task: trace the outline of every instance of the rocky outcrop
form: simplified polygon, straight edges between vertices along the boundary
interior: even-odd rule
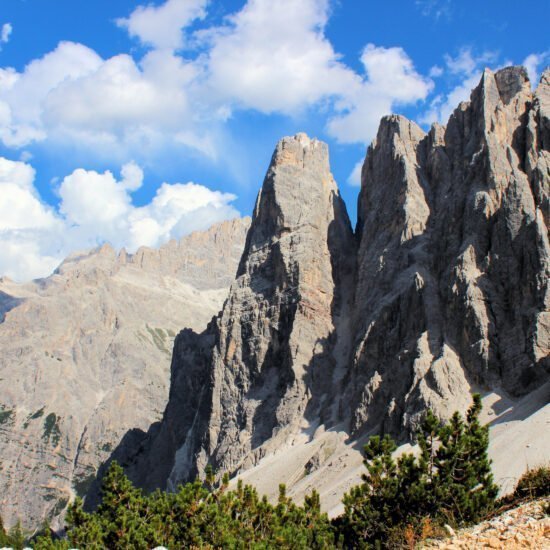
[[[483,549],[506,550],[518,550],[528,548],[546,549],[550,544],[550,518],[545,510],[550,504],[550,499],[546,498],[524,503],[476,525],[456,532],[447,525],[446,530],[449,537],[445,540],[427,540],[422,543],[422,548],[444,550],[474,550]]]
[[[45,517],[56,517],[76,494],[84,495],[100,464],[106,460],[128,432],[142,437],[152,422],[160,420],[168,398],[169,367],[175,333],[185,326],[201,331],[221,307],[237,269],[250,219],[226,222],[167,244],[157,250],[143,248],[133,255],[115,252],[108,244],[97,250],[73,255],[65,261],[51,277],[21,286],[3,278],[0,284],[0,501],[0,514],[8,527],[21,519],[27,527],[37,527]]]
[[[331,424],[339,414],[335,391],[346,368],[349,349],[349,330],[340,330],[349,323],[354,271],[354,239],[346,210],[330,171],[327,145],[301,134],[282,140],[277,146],[256,203],[254,214],[236,279],[220,314],[202,335],[185,331],[178,336],[174,350],[170,399],[159,434],[151,441],[145,464],[139,464],[130,469],[147,487],[164,486],[172,487],[196,474],[210,461],[219,471],[233,471],[251,466],[268,452],[292,443],[304,431],[312,430],[320,422]]]
[[[458,106],[445,128],[435,125],[427,135],[413,123],[397,115],[383,119],[375,142],[370,148],[363,168],[358,229],[360,240],[355,318],[356,344],[345,397],[353,434],[381,428],[404,436],[427,406],[443,417],[466,406],[471,389],[501,388],[512,395],[521,395],[537,387],[550,373],[550,316],[548,220],[549,165],[548,120],[548,71],[533,95],[524,68],[512,67],[493,73],[487,69],[469,101]]]
[[[526,394],[549,379],[549,244],[548,240],[549,190],[549,72],[533,94],[524,69],[513,67],[493,73],[487,69],[469,101],[458,106],[446,128],[435,124],[427,134],[415,124],[399,116],[385,117],[364,162],[356,234],[351,233],[345,208],[329,170],[327,146],[302,134],[279,142],[258,198],[237,276],[221,313],[201,335],[185,330],[177,338],[173,354],[170,399],[162,421],[133,459],[126,462],[132,478],[146,487],[172,487],[201,473],[208,462],[221,472],[235,473],[258,463],[264,457],[318,436],[330,443],[335,438],[321,433],[332,426],[358,441],[370,433],[386,431],[407,439],[428,406],[442,418],[469,406],[471,390],[494,390],[512,397]],[[320,456],[304,456],[303,472],[321,467]]]

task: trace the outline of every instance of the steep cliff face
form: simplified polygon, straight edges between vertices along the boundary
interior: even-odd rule
[[[75,494],[84,495],[100,464],[105,461],[129,430],[146,431],[152,421],[160,420],[168,398],[169,365],[175,334],[185,325],[201,331],[221,307],[237,269],[250,219],[231,221],[167,244],[158,250],[143,248],[134,255],[118,254],[109,246],[90,252],[75,254],[66,260],[50,278],[23,285],[4,280],[0,282],[0,505],[3,520],[8,526],[20,519],[29,527],[37,527],[45,517],[56,517]]]
[[[384,118],[363,166],[356,235],[352,234],[344,206],[329,171],[327,146],[300,134],[279,142],[259,195],[238,274],[221,313],[202,335],[183,330],[174,347],[170,399],[161,424],[151,432],[147,443],[129,463],[131,477],[147,487],[172,487],[195,476],[210,462],[220,473],[242,471],[258,463],[263,457],[313,439],[318,442],[297,472],[322,463],[339,444],[341,430],[356,441],[368,433],[386,431],[406,438],[428,406],[443,418],[469,405],[471,390],[493,390],[513,398],[528,393],[549,379],[549,250],[548,233],[550,173],[549,72],[533,94],[523,68],[512,67],[496,72],[486,71],[470,100],[457,107],[446,128],[435,124],[428,133],[399,115]],[[336,428],[324,436],[318,428]]]
[[[548,71],[534,95],[523,68],[510,67],[494,74],[487,69],[469,101],[461,104],[453,113],[446,128],[435,125],[427,135],[413,123],[396,115],[383,119],[376,140],[369,150],[363,167],[358,229],[360,238],[355,319],[359,327],[346,395],[353,434],[380,427],[403,435],[428,405],[443,417],[466,406],[471,388],[500,387],[512,395],[521,395],[533,389],[549,375],[549,292],[548,195],[549,191],[548,108]]]
[[[329,169],[328,149],[325,144],[301,135],[283,139],[277,146],[258,198],[239,269],[222,311],[205,333],[199,336],[185,330],[177,339],[173,355],[171,396],[160,433],[151,445],[153,454],[144,469],[148,486],[162,485],[167,476],[169,488],[192,477],[210,461],[219,471],[233,471],[251,466],[269,451],[288,445],[320,422],[332,423],[338,414],[335,390],[347,364],[349,332],[337,329],[348,322],[354,269],[354,239],[346,210]]]

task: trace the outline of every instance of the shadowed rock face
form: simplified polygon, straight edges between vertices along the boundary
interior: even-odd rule
[[[487,69],[469,101],[461,104],[453,113],[446,128],[434,126],[427,135],[413,123],[396,115],[382,120],[377,138],[368,152],[363,169],[358,228],[360,241],[356,295],[356,341],[346,394],[352,434],[380,426],[395,433],[403,433],[414,424],[420,413],[430,406],[443,418],[467,405],[471,387],[500,387],[513,395],[523,394],[536,387],[549,374],[549,294],[548,195],[549,191],[548,106],[549,97],[548,71],[533,95],[524,68],[512,67],[493,73]]]
[[[258,198],[236,280],[220,314],[203,334],[182,331],[175,343],[170,398],[162,423],[153,430],[137,455],[127,462],[132,478],[148,488],[174,486],[197,475],[209,462],[221,473],[249,468],[267,454],[298,443],[320,426],[344,425],[353,439],[371,431],[389,431],[400,437],[408,436],[427,406],[443,418],[469,405],[471,389],[500,388],[513,395],[525,394],[549,377],[549,249],[548,238],[550,162],[549,72],[533,95],[524,69],[513,67],[494,73],[486,71],[470,102],[460,104],[445,127],[434,125],[428,134],[402,116],[385,117],[364,162],[356,236],[351,232],[346,211],[329,170],[327,146],[302,134],[279,142]]]
[[[153,421],[160,421],[168,398],[169,367],[175,334],[185,325],[201,331],[219,310],[237,270],[249,224],[249,218],[219,224],[205,232],[199,232],[169,243],[157,250],[142,248],[135,255],[117,254],[108,244],[95,251],[72,255],[47,279],[19,285],[5,279],[0,280],[0,490],[0,510],[6,525],[13,525],[19,517],[30,529],[39,526],[44,517],[56,517],[75,494],[84,495],[98,468],[111,454],[128,430],[145,431]]]

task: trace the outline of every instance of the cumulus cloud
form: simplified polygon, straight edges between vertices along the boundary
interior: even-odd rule
[[[33,184],[35,173],[31,166],[22,162],[13,162],[0,157],[0,184],[2,199],[0,203],[0,230],[16,230],[44,228],[55,226],[55,217],[52,211],[40,201]]]
[[[190,106],[189,94],[193,94],[199,67],[167,50],[154,50],[148,53],[137,63],[130,55],[122,54],[104,60],[92,50],[80,44],[62,42],[54,51],[32,62],[21,72],[10,69],[0,69],[0,140],[9,147],[26,147],[34,142],[47,140],[54,145],[76,147],[100,157],[114,160],[139,156],[143,158],[156,151],[166,149],[167,144],[182,144],[175,137],[185,131],[193,135],[200,133],[195,120],[196,112]],[[202,151],[203,144],[188,139],[183,145]]]
[[[203,39],[209,46],[208,60],[209,84],[211,89],[217,91],[221,101],[228,101],[246,109],[254,109],[266,113],[278,112],[291,114],[317,102],[325,97],[343,93],[347,88],[360,82],[356,74],[341,63],[331,44],[324,35],[324,28],[328,19],[328,0],[280,0],[274,3],[268,0],[249,0],[241,11],[229,17],[225,25],[203,33]]]
[[[195,20],[204,18],[206,14],[205,8],[209,0],[167,0],[164,4],[157,6],[150,5],[137,7],[128,18],[121,18],[116,21],[119,26],[125,28],[131,36],[137,38],[144,44],[161,49],[165,48],[174,50],[184,47],[182,30]]]
[[[184,45],[181,29],[205,15],[206,0],[168,0],[159,6],[141,6],[118,24],[152,47],[140,60],[124,53],[104,60],[94,51],[80,44],[61,42],[55,50],[32,62],[20,72],[10,68],[0,69],[0,140],[9,147],[24,147],[39,141],[78,148],[105,159],[145,158],[168,148],[191,148],[213,159],[218,158],[217,131],[236,111],[245,110],[293,115],[314,107],[322,109],[325,116],[336,115],[327,127],[342,142],[368,142],[374,135],[379,118],[395,105],[414,102],[426,97],[432,82],[416,73],[410,59],[401,48],[384,48],[368,45],[361,56],[365,72],[360,75],[344,63],[324,33],[329,15],[329,0],[248,0],[241,10],[227,17],[220,25],[193,32],[193,42],[198,48],[178,55],[174,50]]]
[[[39,59],[34,60],[25,67],[24,71],[20,73],[11,68],[0,68],[0,138],[6,146],[19,147],[47,138],[47,132],[42,119],[44,115],[44,102],[48,95],[63,83],[68,84],[97,70],[102,64],[101,58],[92,50],[82,45],[69,42],[61,42],[56,49]]]
[[[227,25],[204,33],[204,38],[210,47],[208,60],[209,82],[212,89],[220,91],[224,99],[242,108],[254,109],[266,113],[278,112],[292,114],[317,104],[332,102],[333,111],[339,113],[328,122],[328,131],[341,142],[369,142],[374,136],[380,118],[398,104],[413,103],[426,97],[433,84],[415,71],[412,61],[401,48],[382,48],[369,43],[364,49],[361,58],[365,70],[364,74],[358,74],[343,63],[324,33],[329,16],[329,3],[325,0],[281,0],[276,3],[265,0],[250,0],[242,10],[228,19]]]
[[[143,173],[140,167],[132,162],[123,166],[119,180],[109,171],[101,173],[89,170],[77,169],[63,179],[59,187],[60,204],[57,209],[47,206],[40,198],[34,185],[35,171],[28,163],[0,158],[0,192],[3,198],[0,202],[0,243],[3,252],[0,258],[0,274],[9,276],[17,280],[26,280],[47,275],[71,252],[77,249],[89,248],[108,241],[117,248],[126,247],[131,253],[142,245],[157,246],[172,238],[178,238],[192,231],[204,229],[216,222],[240,216],[231,203],[236,197],[231,194],[215,191],[194,183],[161,184],[149,204],[137,207],[133,204],[131,194],[142,186]]]
[[[365,75],[360,85],[349,89],[340,102],[346,113],[333,117],[328,124],[328,131],[340,141],[345,143],[358,142],[368,143],[375,135],[381,117],[392,112],[397,106],[425,99],[433,88],[433,82],[417,73],[412,62],[403,49],[398,47],[386,48],[368,44],[362,52],[361,60],[365,69]]]
[[[139,207],[133,206],[130,193],[141,185],[143,174],[138,166],[132,163],[124,166],[121,171],[122,178],[118,181],[110,171],[102,173],[80,169],[76,170],[62,181],[59,191],[61,201],[59,210],[80,241],[91,244],[107,240],[118,248],[124,246],[131,252],[141,245],[156,246],[172,238],[178,238],[191,231],[205,228],[218,221],[239,216],[238,212],[230,204],[236,197],[231,194],[214,191],[194,183],[162,184],[149,204]]]
[[[364,159],[362,159],[356,163],[352,171],[347,179],[348,184],[357,187],[361,187],[361,176]]]
[[[0,274],[7,275],[18,280],[37,277],[52,271],[59,262],[50,252],[57,235],[61,234],[61,224],[52,208],[44,204],[40,199],[33,184],[35,173],[32,167],[22,162],[16,162],[0,157],[0,193],[2,197],[0,204],[0,245],[2,252],[0,256]],[[45,247],[45,235],[50,235],[50,243]]]

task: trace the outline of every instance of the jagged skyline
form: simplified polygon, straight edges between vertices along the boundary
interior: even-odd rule
[[[354,221],[359,166],[382,115],[397,111],[421,123],[443,119],[478,81],[482,67],[524,62],[534,79],[548,60],[548,45],[543,33],[532,33],[512,2],[454,3],[444,0],[417,0],[399,6],[327,0],[244,1],[170,0],[146,4],[137,0],[102,1],[86,4],[63,1],[52,3],[17,0],[2,6],[0,21],[0,181],[3,200],[0,204],[0,241],[4,252],[0,261],[0,274],[23,279],[46,275],[70,252],[107,241],[118,247],[154,246],[217,221],[250,212],[272,148],[281,136],[303,131],[330,143],[332,168]],[[541,20],[548,19],[548,3],[539,0],[531,6]]]

